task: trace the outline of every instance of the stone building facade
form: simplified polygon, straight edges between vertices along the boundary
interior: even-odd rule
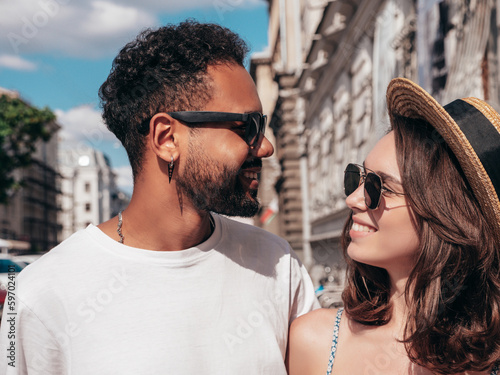
[[[278,87],[270,113],[280,167],[280,174],[276,181],[281,223],[279,234],[290,241],[308,267],[315,282],[327,276],[341,290],[343,281],[343,263],[340,246],[340,237],[344,223],[349,213],[343,192],[343,171],[347,162],[362,163],[366,155],[388,128],[389,122],[386,112],[385,94],[388,83],[394,77],[406,77],[418,83],[445,104],[458,97],[476,96],[487,100],[498,110],[500,101],[498,48],[500,17],[496,15],[500,9],[500,0],[480,0],[473,2],[465,0],[338,0],[331,1],[305,0],[285,1],[269,0],[270,19],[268,69],[273,80],[266,83],[257,81],[258,86]],[[325,276],[325,265],[331,274]]]

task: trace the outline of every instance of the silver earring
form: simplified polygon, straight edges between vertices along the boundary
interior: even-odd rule
[[[172,177],[174,169],[174,160],[173,156],[171,156],[171,160],[168,167],[169,183],[171,182]]]

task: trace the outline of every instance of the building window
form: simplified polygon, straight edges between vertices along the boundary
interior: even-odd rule
[[[91,205],[90,203],[86,203],[85,206],[85,210],[86,212],[90,212],[91,210]]]
[[[85,185],[85,192],[89,193],[90,191],[90,189],[91,187],[89,182],[86,182]]]

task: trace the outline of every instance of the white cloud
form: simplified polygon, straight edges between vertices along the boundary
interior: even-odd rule
[[[188,0],[174,1],[142,0],[140,6],[144,9],[146,9],[151,12],[169,12],[171,13],[198,8],[206,9],[211,8],[215,10],[220,9],[228,10],[229,11],[238,8],[250,7],[266,3],[266,0]],[[137,6],[137,0],[121,0],[119,4],[125,4],[133,6]]]
[[[132,168],[128,165],[124,166],[118,167],[117,168],[113,168],[113,170],[117,177],[116,182],[117,185],[120,189],[121,190],[131,194],[133,187]]]
[[[142,0],[138,3],[134,0],[4,0],[0,12],[0,34],[5,36],[0,39],[0,49],[11,54],[35,53],[55,51],[76,57],[91,57],[114,56],[123,45],[145,28],[159,26],[158,14],[162,12],[172,13],[197,8],[212,9],[222,16],[234,10],[263,4],[264,0],[188,0],[172,1]]]
[[[0,68],[5,68],[14,70],[29,71],[33,71],[37,69],[37,65],[30,61],[24,59],[19,56],[15,55],[0,55]]]
[[[81,30],[85,36],[102,36],[120,35],[129,31],[130,25],[134,25],[146,21],[148,17],[143,13],[137,9],[132,7],[126,7],[109,2],[103,1],[96,1],[91,4],[91,9],[88,15],[86,22],[81,24]]]
[[[91,143],[95,148],[102,142],[106,141],[119,142],[115,136],[108,130],[102,120],[101,113],[93,108],[93,106],[85,105],[83,106],[76,107],[67,111],[63,111],[59,109],[55,110],[57,121],[62,127],[59,133],[59,137],[64,141]]]
[[[145,27],[158,25],[158,20],[155,14],[143,9],[119,4],[114,2],[104,1],[38,0],[16,0],[12,7],[4,7],[0,13],[0,33],[7,36],[0,40],[0,49],[16,54],[56,51],[75,57],[99,57],[116,54],[119,48]]]

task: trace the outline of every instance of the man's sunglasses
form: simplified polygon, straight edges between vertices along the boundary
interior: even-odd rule
[[[240,113],[219,112],[201,111],[183,111],[179,112],[169,112],[168,114],[173,118],[192,125],[193,124],[216,122],[231,122],[235,121],[244,123],[245,129],[244,141],[251,147],[256,145],[260,138],[261,134],[264,135],[267,116],[257,112],[240,114]]]
[[[374,210],[378,208],[381,198],[383,192],[387,191],[394,194],[401,195],[405,195],[402,193],[397,193],[383,186],[383,182],[380,176],[372,171],[365,173],[365,169],[363,166],[355,164],[348,164],[344,172],[344,191],[347,197],[350,195],[364,182],[364,192],[365,204],[369,209]]]

